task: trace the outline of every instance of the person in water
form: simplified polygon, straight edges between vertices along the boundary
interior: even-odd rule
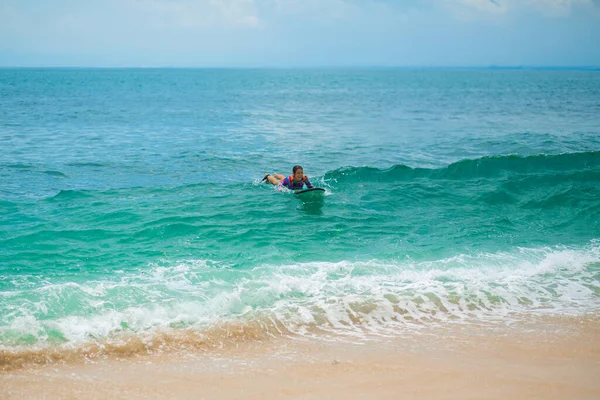
[[[305,184],[309,188],[315,188],[310,182],[307,176],[303,172],[303,168],[299,165],[295,165],[292,170],[294,174],[287,177],[277,173],[273,173],[273,175],[266,174],[262,181],[267,181],[272,184],[281,186],[287,188],[291,190],[301,190]]]

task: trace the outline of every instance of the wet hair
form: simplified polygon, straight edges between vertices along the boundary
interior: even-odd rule
[[[295,174],[298,169],[303,170],[303,167],[299,165],[295,165],[292,170],[293,170],[293,174]]]

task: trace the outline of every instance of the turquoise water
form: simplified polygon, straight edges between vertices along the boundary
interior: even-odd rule
[[[391,334],[423,324],[510,321],[536,314],[578,315],[600,311],[600,73],[596,71],[347,69],[303,70],[89,69],[0,69],[0,350],[6,352],[107,343],[130,334],[148,341],[159,332],[191,332],[201,336],[227,324],[256,325],[260,329],[300,335],[339,334]],[[301,164],[313,183],[328,190],[323,201],[307,202],[260,182],[265,172],[290,174],[293,164]]]

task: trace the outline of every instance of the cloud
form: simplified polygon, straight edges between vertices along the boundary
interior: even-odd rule
[[[242,32],[253,31],[262,26],[254,0],[113,0],[95,1],[59,0],[49,2],[30,0],[0,0],[0,51],[9,52],[68,53],[99,53],[106,54],[116,51],[199,51],[236,41],[243,43],[245,39]]]
[[[440,12],[449,12],[448,17],[463,20],[488,19],[492,18],[497,20],[526,13],[550,17],[568,17],[574,9],[594,10],[598,11],[598,4],[600,0],[256,0],[257,7],[262,11],[270,9],[277,11],[274,15],[330,21],[359,19],[365,15],[371,15],[375,13],[388,16],[392,15],[397,16],[424,11],[433,13]]]
[[[234,28],[259,26],[260,22],[254,0],[113,0],[95,1],[59,0],[47,2],[28,0],[0,0],[0,24],[7,24],[16,27],[14,21],[33,29],[38,28],[59,29],[71,26],[80,29],[91,24],[94,28],[103,25],[105,31],[116,28],[133,27],[150,28],[185,28],[200,29],[210,27],[221,27]],[[74,24],[77,20],[81,23]]]
[[[161,0],[127,0],[120,3],[126,7],[143,14],[147,17],[165,23],[191,28],[199,28],[215,26],[240,27],[253,27],[259,25],[259,20],[253,0],[181,0],[177,1]]]
[[[445,8],[451,11],[454,16],[464,20],[478,19],[482,17],[497,16],[505,15],[509,9],[508,5],[506,1],[498,0],[443,0],[443,4]]]
[[[542,63],[559,64],[570,63],[597,64],[600,54],[595,43],[600,31],[598,0],[104,0],[100,1],[68,0],[0,0],[0,64],[20,64],[9,54],[22,54],[28,66],[38,59],[50,60],[45,64],[95,65],[359,65],[450,65]]]
[[[533,8],[544,15],[554,17],[564,17],[569,16],[573,8],[586,8],[591,9],[599,4],[597,0],[524,0],[525,4]]]
[[[180,0],[176,1],[162,0],[124,0],[118,1],[110,0],[113,4],[109,7],[131,17],[135,20],[147,25],[163,28],[185,28],[200,29],[210,27],[226,27],[230,28],[249,27],[255,27],[261,24],[253,0]]]
[[[360,16],[364,9],[368,7],[368,1],[361,2],[357,2],[350,0],[257,0],[257,5],[260,9],[262,14],[275,18],[280,18],[287,19],[291,18],[298,19],[308,19],[313,21],[328,22],[333,22],[352,19]]]
[[[597,7],[600,0],[442,0],[445,6],[453,11],[457,16],[462,18],[467,17],[472,18],[484,15],[493,15],[497,16],[518,14],[524,12],[530,12],[552,17],[566,17],[570,15],[572,10],[578,8],[585,8],[589,10]]]

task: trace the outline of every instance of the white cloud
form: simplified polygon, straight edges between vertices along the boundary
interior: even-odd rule
[[[484,15],[493,15],[497,16],[513,14],[525,11],[532,11],[543,15],[556,17],[560,16],[564,17],[569,16],[572,10],[577,7],[584,7],[591,8],[598,4],[598,0],[441,0],[445,6],[454,12],[458,16],[464,18],[474,18]]]
[[[259,25],[259,17],[253,0],[182,0],[178,1],[160,0],[128,0],[116,3],[130,9],[155,22],[170,26],[193,28],[199,28],[216,26],[231,27],[251,27]]]
[[[0,0],[0,53],[75,55],[83,57],[87,54],[94,55],[102,59],[117,58],[114,54],[147,54],[150,60],[153,54],[177,54],[185,57],[232,48],[231,54],[239,54],[238,49],[243,49],[252,38],[253,32],[258,32],[263,25],[253,0],[112,0],[96,1],[58,0],[51,2],[32,0]]]
[[[347,0],[259,0],[264,10],[268,13],[270,8],[275,14],[287,16],[306,17],[318,20],[342,20],[352,18],[360,15],[362,10],[368,6],[369,1],[365,1],[361,3],[357,3]]]
[[[74,28],[78,30],[88,27],[99,28],[103,31],[122,28],[197,29],[217,27],[228,28],[244,28],[260,26],[260,20],[254,0],[107,0],[95,2],[87,2],[72,0],[61,0],[47,3],[43,2],[10,0],[0,0],[0,25],[9,25],[13,28],[22,27],[19,31],[23,31],[25,27],[35,30],[46,29],[53,31]],[[77,30],[71,33],[77,34]]]
[[[566,16],[570,15],[572,9],[576,7],[586,7],[590,8],[596,5],[597,1],[593,0],[524,0],[524,3],[534,8],[543,14],[549,16]]]
[[[462,20],[471,20],[483,18],[499,20],[503,17],[515,15],[525,12],[547,16],[569,16],[574,8],[598,9],[599,0],[255,0],[257,5],[261,10],[270,9],[276,11],[276,15],[294,16],[300,18],[309,18],[315,20],[325,20],[329,21],[359,19],[363,16],[375,13],[398,16],[418,11],[437,12],[450,12],[450,15]]]
[[[505,1],[499,0],[442,0],[444,7],[454,13],[452,14],[460,19],[468,20],[481,18],[483,16],[487,17],[492,16],[490,17],[500,16],[506,14],[509,8]]]

